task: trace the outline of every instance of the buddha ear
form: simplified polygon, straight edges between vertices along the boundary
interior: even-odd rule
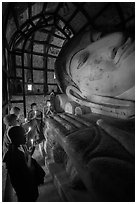
[[[72,85],[68,86],[67,86],[66,90],[66,94],[68,97],[69,98],[73,101],[77,102],[75,103],[83,104],[83,101],[87,98],[83,97],[83,96],[80,90],[74,86],[70,86]]]

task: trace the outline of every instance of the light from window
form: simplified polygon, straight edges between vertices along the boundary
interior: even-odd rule
[[[28,84],[28,90],[31,91],[32,91],[32,84]]]

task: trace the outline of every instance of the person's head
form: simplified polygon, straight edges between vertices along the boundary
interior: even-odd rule
[[[34,111],[38,110],[37,109],[37,104],[36,103],[32,103],[31,105],[31,109]]]
[[[15,114],[17,117],[18,119],[20,115],[20,108],[16,107],[12,107],[10,111],[10,114]]]
[[[126,38],[122,32],[116,32],[105,36],[101,38],[94,42],[91,42],[90,37],[90,32],[86,32],[74,38],[68,46],[64,52],[65,54],[63,59],[63,52],[60,56],[63,60],[63,62],[59,61],[56,65],[62,67],[70,78],[72,81],[66,82],[66,86],[71,85],[75,88],[74,92],[80,93],[83,98],[91,99],[92,95],[106,96],[111,97],[118,97],[125,92],[134,86],[135,82],[135,67],[134,52],[135,50],[134,43],[131,38]]]
[[[47,107],[50,107],[51,105],[51,104],[50,100],[47,100],[46,103]]]
[[[20,145],[25,144],[26,140],[25,135],[25,131],[23,127],[19,126],[14,126],[16,127],[12,127],[9,131],[8,134],[11,140],[12,144],[19,146]]]
[[[6,115],[3,119],[4,124],[8,127],[11,126],[16,126],[17,124],[17,116],[14,114],[10,114]]]

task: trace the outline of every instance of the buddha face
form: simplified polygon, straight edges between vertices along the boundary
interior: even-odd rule
[[[72,55],[69,61],[69,67],[68,73],[72,79],[78,87],[81,92],[82,97],[85,97],[90,100],[91,95],[107,96],[114,97],[118,97],[128,90],[134,86],[135,82],[135,70],[134,63],[135,65],[134,54],[134,42],[132,42],[131,38],[125,38],[122,32],[118,32],[116,33],[110,34],[90,44],[84,48],[80,49]]]

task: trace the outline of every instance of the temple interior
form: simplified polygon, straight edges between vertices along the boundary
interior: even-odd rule
[[[9,202],[24,201],[47,202],[135,202],[135,66],[135,42],[135,2],[2,2],[2,9],[2,158],[2,202]],[[35,160],[45,173],[43,180],[38,186],[38,195],[35,200],[32,192],[25,194],[24,190],[30,183],[25,182],[26,177],[16,159],[18,153],[26,155],[26,169],[29,159]],[[24,130],[25,143],[16,141],[22,134]],[[12,156],[15,147],[17,153]],[[18,178],[15,171],[20,172]],[[21,197],[19,191],[25,196]],[[35,174],[33,181],[37,178]],[[22,165],[21,157],[19,161]]]

